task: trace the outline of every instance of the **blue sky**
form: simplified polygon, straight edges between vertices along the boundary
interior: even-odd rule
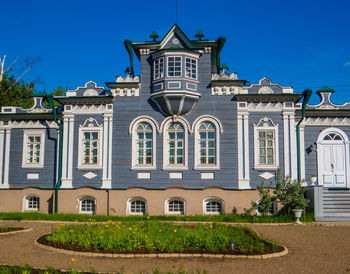
[[[194,39],[194,35],[200,28],[208,39],[216,39],[220,36],[225,36],[227,40],[221,56],[222,62],[228,64],[231,72],[238,72],[239,79],[244,79],[256,84],[262,77],[268,77],[275,83],[294,86],[296,92],[300,92],[309,87],[315,91],[325,84],[337,90],[332,101],[339,103],[350,101],[350,23],[349,15],[350,1],[341,0],[248,1],[220,1],[178,0],[178,24],[190,39]],[[91,79],[101,85],[105,82],[114,81],[116,75],[124,75],[124,71],[128,64],[128,56],[123,44],[124,39],[141,42],[149,39],[149,35],[154,29],[163,37],[175,22],[175,0],[167,1],[118,1],[42,0],[20,1],[2,1],[1,8],[1,21],[0,56],[6,54],[8,65],[19,55],[22,61],[26,58],[41,59],[23,78],[29,81],[36,81],[36,89],[51,91],[59,85],[73,90]],[[311,102],[318,103],[318,97],[314,94]],[[136,72],[139,73],[139,63],[136,61]],[[23,64],[17,64],[17,74]]]

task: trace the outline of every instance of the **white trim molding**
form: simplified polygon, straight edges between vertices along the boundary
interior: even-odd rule
[[[279,143],[278,138],[279,140],[278,129],[278,124],[275,124],[270,118],[266,117],[264,117],[256,124],[254,124],[254,169],[261,170],[277,170],[279,167]],[[272,164],[262,163],[260,163],[259,151],[260,147],[259,140],[259,132],[261,132],[262,131],[272,131],[273,133],[273,155],[272,155],[274,160]],[[267,158],[267,153],[266,155],[266,160]]]
[[[34,168],[32,169],[40,168],[44,168],[44,159],[45,151],[44,153],[45,147],[45,129],[24,129],[23,132],[23,143],[22,164],[21,168]],[[28,140],[30,136],[35,137],[39,136],[40,138],[39,162],[37,163],[30,163],[26,160],[28,160],[27,155],[28,157]],[[33,159],[34,157],[34,144],[32,144],[33,146]]]
[[[134,170],[155,170],[156,168],[156,158],[157,132],[159,132],[159,126],[156,120],[151,117],[147,116],[140,116],[136,118],[130,123],[129,130],[129,135],[131,135],[132,141],[132,154],[131,169]],[[150,164],[145,164],[141,165],[137,163],[138,157],[137,152],[138,154],[137,147],[137,135],[136,131],[137,127],[140,123],[147,123],[151,126],[152,130],[152,163]]]
[[[166,118],[161,124],[160,128],[162,133],[163,133],[163,170],[187,170],[188,168],[188,133],[191,132],[190,127],[190,125],[186,119],[182,117],[176,116],[174,114],[174,116]],[[184,143],[182,147],[183,149],[183,164],[170,164],[169,161],[169,147],[168,134],[168,130],[169,126],[173,123],[178,123],[182,125],[184,129],[184,134],[183,141]]]
[[[220,168],[220,134],[223,134],[223,128],[221,123],[216,117],[209,115],[203,115],[199,117],[193,122],[192,128],[192,132],[194,132],[194,169],[197,170],[219,170]],[[206,164],[204,165],[200,164],[200,142],[199,129],[200,125],[204,122],[208,122],[212,124],[215,128],[215,147],[216,151],[215,156],[215,164]]]
[[[78,164],[77,168],[79,169],[88,170],[97,170],[102,169],[102,164],[103,158],[102,160],[103,152],[102,154],[103,146],[103,127],[93,118],[87,118],[83,124],[79,126],[78,148]],[[98,137],[97,141],[98,145],[97,150],[97,163],[95,164],[84,164],[84,158],[83,154],[84,152],[83,145],[84,145],[83,141],[84,133],[87,132],[96,132],[98,133]]]

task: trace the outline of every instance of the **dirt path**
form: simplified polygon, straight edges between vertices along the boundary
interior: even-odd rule
[[[0,225],[16,226],[28,228],[32,227],[33,231],[0,236],[0,264],[17,265],[29,264],[34,267],[45,268],[49,266],[60,269],[72,268],[87,271],[95,270],[99,272],[119,272],[123,270],[128,273],[151,272],[158,266],[161,271],[175,271],[183,265],[187,270],[205,269],[210,273],[343,273],[350,263],[350,226],[339,224],[335,226],[301,226],[285,225],[281,226],[271,225],[249,225],[256,231],[265,238],[276,240],[289,248],[289,254],[283,257],[262,260],[254,259],[219,259],[197,258],[182,258],[177,259],[159,258],[155,259],[151,258],[126,259],[116,258],[96,258],[66,255],[46,250],[34,245],[34,240],[41,235],[51,232],[51,227],[58,225],[53,223],[23,222],[12,222],[0,222]]]

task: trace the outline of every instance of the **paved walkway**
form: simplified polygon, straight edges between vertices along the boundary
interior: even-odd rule
[[[127,273],[137,273],[141,272],[150,273],[158,266],[161,272],[178,270],[182,265],[188,270],[193,270],[196,274],[196,268],[205,269],[210,273],[343,273],[350,263],[350,223],[341,223],[333,224],[300,226],[292,225],[249,225],[263,237],[275,240],[288,247],[289,253],[283,257],[267,259],[219,259],[197,258],[134,258],[130,259],[118,258],[95,258],[62,254],[46,250],[34,245],[34,241],[37,237],[50,232],[52,227],[57,226],[57,223],[24,222],[7,221],[9,222],[0,222],[0,225],[16,226],[20,227],[33,228],[31,232],[25,232],[9,235],[0,235],[0,264],[17,265],[29,264],[34,267],[45,268],[49,266],[59,269],[65,269],[72,268],[87,271],[95,270],[99,272],[119,272],[123,270]]]

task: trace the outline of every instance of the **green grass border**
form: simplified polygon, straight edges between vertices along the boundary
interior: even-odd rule
[[[30,220],[63,221],[72,221],[85,222],[92,219],[98,222],[105,222],[109,220],[116,221],[143,221],[150,217],[152,220],[167,221],[190,221],[219,222],[248,223],[294,223],[295,219],[293,215],[264,216],[260,216],[243,214],[234,214],[212,215],[195,215],[173,216],[164,215],[150,216],[131,216],[99,215],[71,214],[48,214],[37,212],[0,212],[0,220],[15,220],[19,221]],[[306,222],[314,222],[314,212],[306,212]],[[304,214],[300,220],[304,223]]]

